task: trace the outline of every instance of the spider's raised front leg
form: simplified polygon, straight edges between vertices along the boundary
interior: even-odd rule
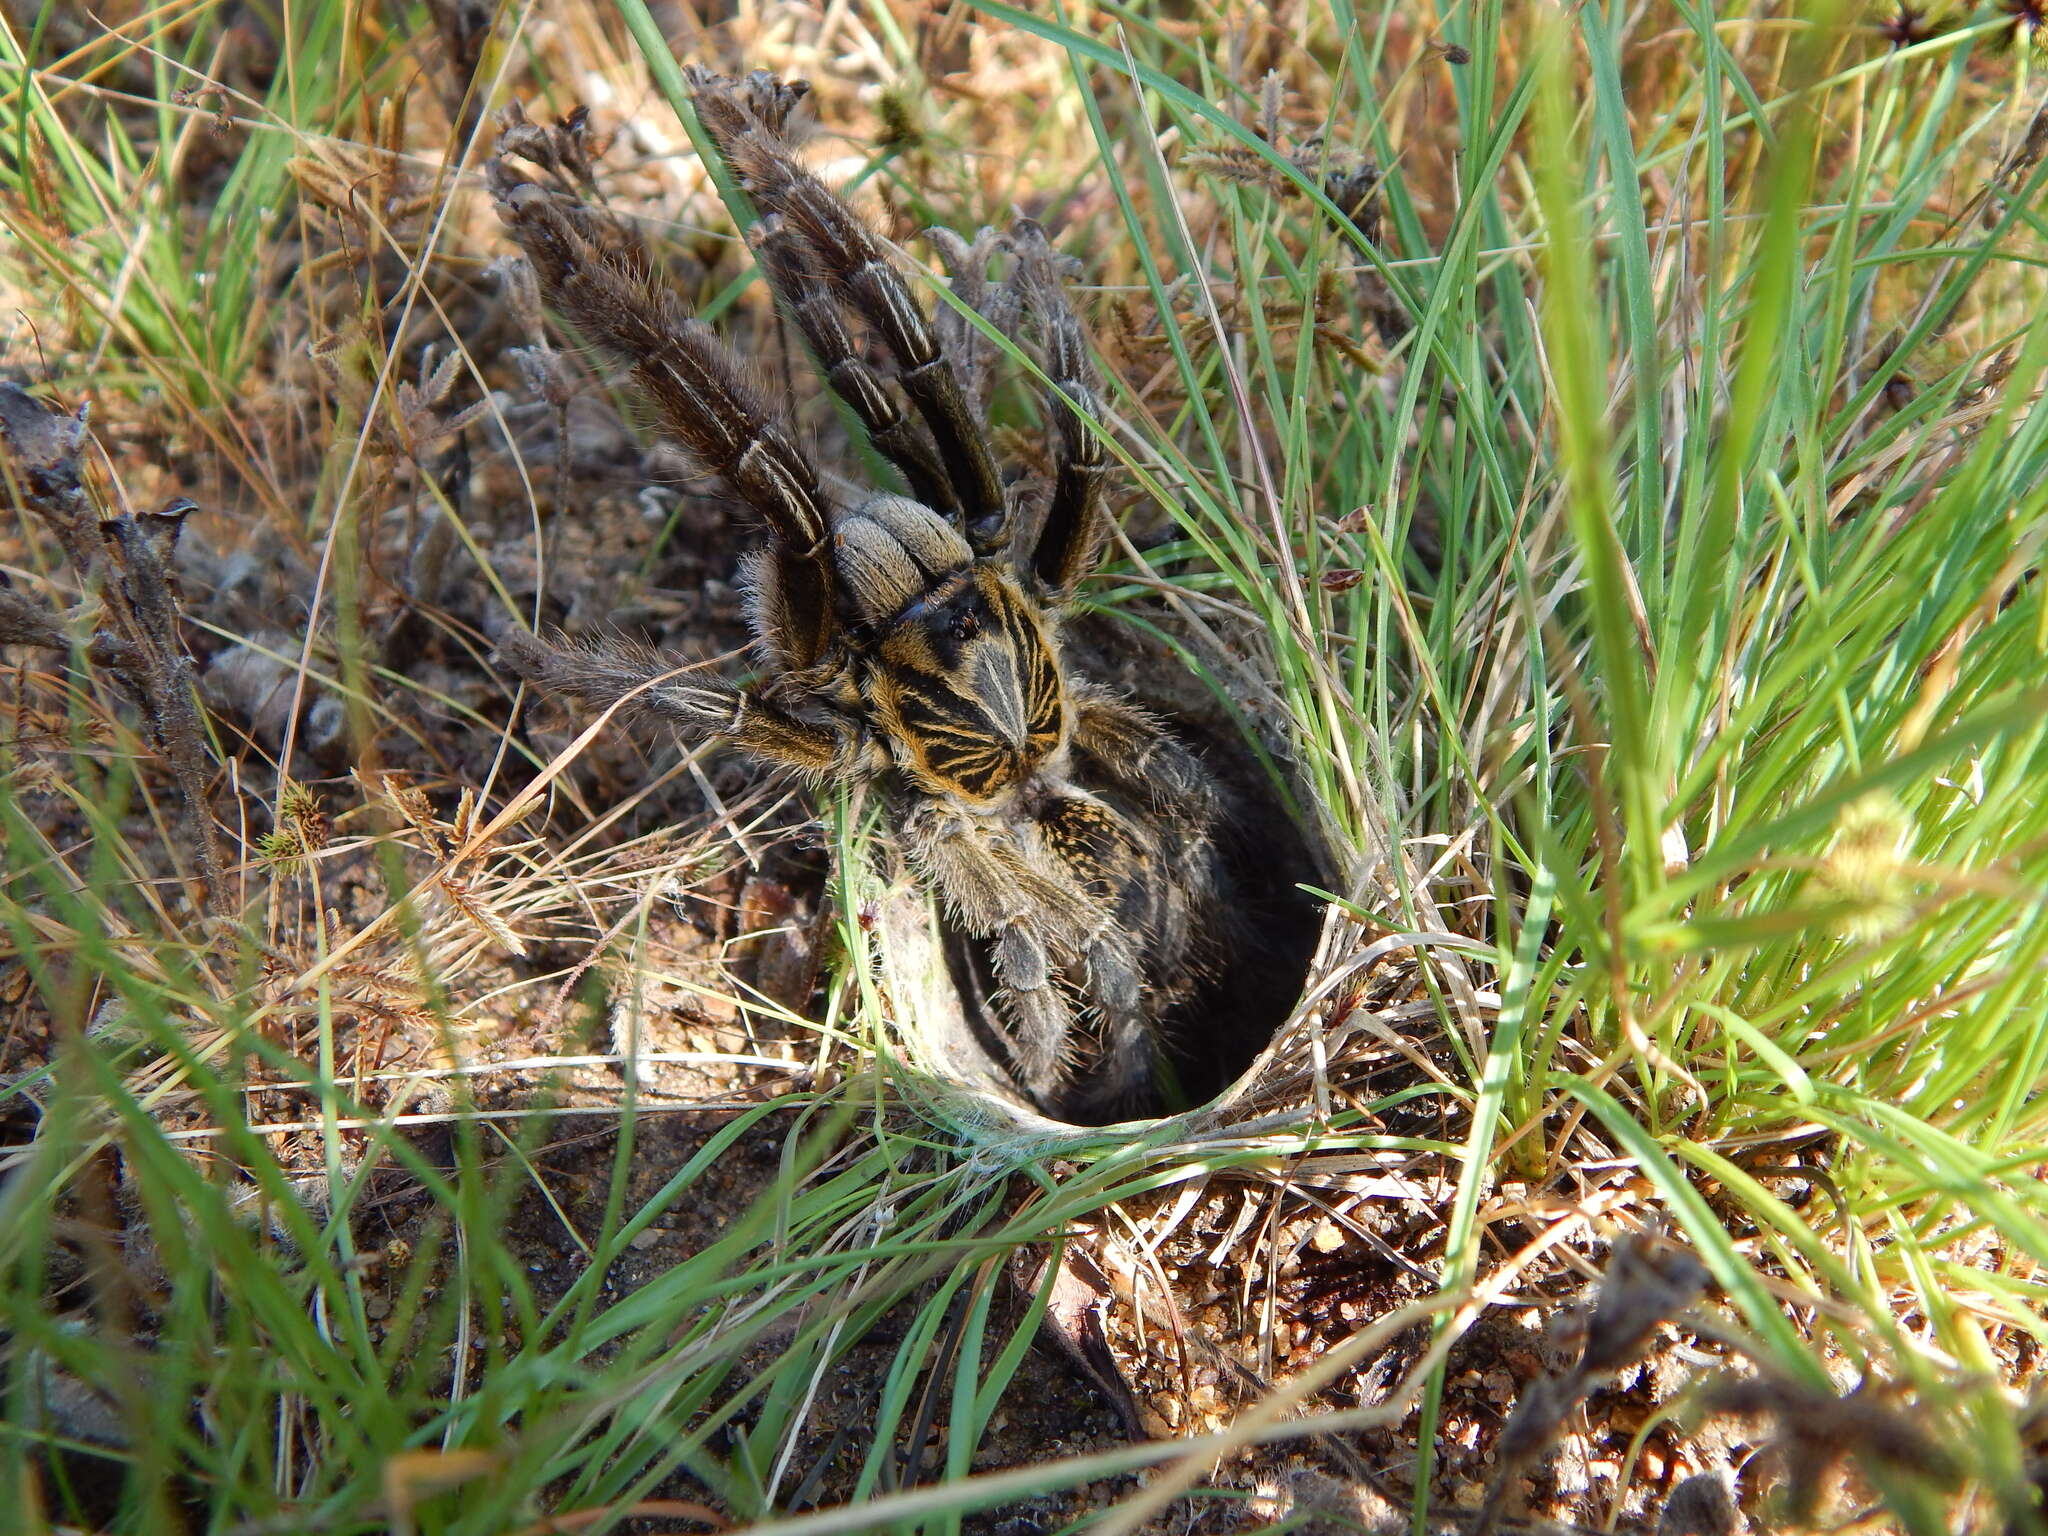
[[[989,448],[958,377],[924,314],[874,234],[849,207],[798,162],[781,136],[750,107],[747,88],[705,70],[690,72],[699,119],[749,196],[786,226],[781,237],[797,243],[833,293],[869,327],[896,361],[903,389],[932,434],[962,528],[978,556],[994,553],[1008,540],[1007,502]]]
[[[803,719],[758,693],[692,677],[650,648],[613,641],[568,641],[551,646],[522,631],[502,639],[495,656],[508,670],[554,694],[596,710],[617,709],[623,718],[664,720],[689,738],[722,737],[763,760],[795,770],[814,783],[858,773],[863,766],[854,733]]]
[[[749,241],[772,291],[803,333],[830,388],[855,412],[876,450],[899,468],[913,497],[936,511],[958,518],[958,500],[928,437],[901,412],[895,398],[856,348],[847,331],[837,297],[814,269],[814,258],[779,214],[768,214],[749,233]]]
[[[1101,490],[1110,458],[1093,425],[1098,413],[1094,377],[1082,328],[1067,298],[1056,254],[1036,221],[1019,220],[1008,239],[1018,264],[1011,279],[1037,334],[1046,374],[1053,388],[1046,392],[1045,406],[1056,468],[1053,494],[1030,563],[1050,593],[1065,595],[1098,564],[1109,525]]]
[[[533,266],[545,295],[585,337],[609,350],[629,371],[658,412],[661,429],[716,474],[767,521],[771,534],[770,556],[756,573],[758,626],[764,647],[783,668],[800,671],[822,660],[838,632],[825,503],[815,470],[768,407],[745,381],[743,368],[707,328],[620,249],[593,241],[590,212],[579,201],[515,177],[502,162],[492,162],[490,179],[502,218]]]

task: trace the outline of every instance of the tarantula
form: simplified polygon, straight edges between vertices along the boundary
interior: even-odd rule
[[[630,232],[565,185],[545,188],[493,162],[491,180],[501,214],[552,304],[577,331],[619,359],[652,404],[660,427],[766,521],[768,541],[742,568],[765,679],[748,688],[684,677],[654,652],[614,642],[543,643],[521,632],[499,646],[514,673],[583,703],[666,720],[693,737],[718,736],[815,784],[878,780],[908,865],[941,896],[953,922],[984,944],[999,1019],[1018,1082],[1043,1108],[1076,1115],[1138,1106],[1151,1084],[1156,1028],[1220,962],[1219,788],[1204,764],[1151,714],[1076,674],[1063,655],[1062,622],[1078,583],[1096,567],[1107,534],[1106,471],[1085,335],[1064,293],[1059,259],[1035,222],[967,242],[937,233],[958,294],[1001,327],[1022,321],[1041,356],[1055,475],[1036,532],[1025,538],[978,418],[971,325],[927,316],[867,225],[797,161],[781,130],[807,87],[758,72],[741,83],[696,70],[691,77],[700,122],[760,215],[748,239],[775,298],[806,339],[819,370],[908,488],[834,506],[789,430],[746,382],[740,362],[662,286]],[[550,153],[527,124],[518,152],[545,163]],[[998,250],[1010,259],[1000,284],[987,275]]]

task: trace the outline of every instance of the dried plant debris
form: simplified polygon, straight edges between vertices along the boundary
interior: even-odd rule
[[[423,842],[439,866],[433,881],[437,889],[469,924],[515,956],[527,955],[526,941],[515,931],[487,894],[488,882],[479,878],[484,860],[495,853],[523,851],[530,843],[515,844],[506,849],[496,848],[482,821],[477,790],[465,786],[452,819],[444,822],[426,794],[396,774],[385,774],[380,782],[384,795]]]
[[[593,200],[601,200],[594,166],[604,147],[590,141],[588,110],[579,106],[552,125],[535,124],[516,100],[499,110],[497,156],[514,155],[551,173],[564,187]],[[630,226],[621,221],[606,219],[613,238],[630,246],[635,254],[644,256],[644,249]]]
[[[1554,1446],[1568,1419],[1600,1381],[1633,1363],[1648,1348],[1659,1328],[1689,1308],[1704,1292],[1711,1278],[1703,1266],[1682,1249],[1653,1247],[1646,1239],[1627,1239],[1617,1245],[1589,1315],[1566,1318],[1567,1337],[1582,1333],[1583,1343],[1576,1362],[1564,1370],[1533,1380],[1523,1391],[1495,1444],[1497,1469],[1472,1535],[1486,1536],[1501,1524],[1524,1473]]]
[[[329,136],[307,137],[303,152],[287,162],[286,168],[305,200],[330,214],[334,244],[309,260],[303,270],[309,278],[355,267],[386,297],[410,270],[408,252],[417,246],[438,203],[435,182],[416,175],[407,148],[407,97],[403,94],[385,97],[376,107],[367,144]]]
[[[1281,76],[1270,71],[1263,80],[1257,133],[1273,148],[1266,153],[1234,144],[1192,151],[1184,160],[1189,167],[1229,181],[1258,186],[1285,200],[1304,197],[1303,183],[1322,191],[1358,238],[1377,251],[1382,247],[1384,234],[1380,190],[1385,174],[1372,159],[1334,148],[1320,132],[1294,142],[1283,126],[1284,91]],[[1378,271],[1367,261],[1355,265],[1354,283],[1362,305],[1385,344],[1392,347],[1413,329],[1413,320]]]
[[[1584,1353],[1575,1373],[1581,1383],[1621,1370],[1644,1353],[1657,1329],[1689,1308],[1706,1289],[1711,1279],[1703,1265],[1682,1249],[1654,1249],[1647,1241],[1631,1240],[1617,1245],[1587,1325]]]
[[[983,228],[970,243],[954,231],[934,226],[925,233],[947,272],[954,295],[999,333],[1013,335],[1022,324],[1021,296],[1015,284],[993,282],[989,273],[1003,250],[1003,239],[998,231]],[[942,350],[956,361],[967,397],[979,409],[986,409],[994,382],[995,347],[985,332],[952,306],[943,304],[934,311],[933,323]]]
[[[0,382],[0,431],[12,453],[3,470],[18,507],[43,521],[64,549],[84,592],[85,604],[61,616],[14,592],[0,593],[0,642],[69,652],[114,681],[140,708],[152,746],[166,757],[181,796],[200,860],[208,910],[226,916],[232,908],[222,844],[208,801],[212,769],[190,656],[180,635],[181,613],[173,566],[180,530],[196,504],[179,497],[155,513],[103,515],[85,481],[82,457],[87,439],[87,409],[66,414],[10,382]]]
[[[1019,1292],[1028,1298],[1045,1290],[1047,1297],[1040,1332],[1070,1367],[1097,1389],[1115,1411],[1133,1443],[1147,1438],[1143,1416],[1106,1337],[1102,1317],[1114,1294],[1111,1282],[1094,1259],[1075,1243],[1061,1243],[1050,1256],[1033,1260],[1030,1250],[1020,1249],[1012,1256],[1010,1274]]]
[[[1845,1394],[1786,1376],[1768,1365],[1746,1363],[1721,1369],[1687,1393],[1709,1420],[1763,1420],[1771,1427],[1764,1439],[1703,1424],[1696,1431],[1699,1445],[1762,1444],[1762,1454],[1722,1463],[1710,1449],[1708,1467],[1675,1483],[1652,1507],[1660,1536],[1736,1536],[1750,1528],[1760,1505],[1772,1522],[1758,1529],[1808,1526],[1824,1514],[1830,1522],[1857,1506],[1843,1499],[1846,1468],[1853,1462],[1875,1483],[1949,1489],[1961,1474],[1952,1457],[1916,1421],[1894,1387],[1872,1380]],[[1514,1503],[1527,1475],[1557,1448],[1598,1387],[1642,1361],[1660,1359],[1656,1336],[1665,1324],[1684,1320],[1708,1289],[1705,1267],[1684,1251],[1638,1237],[1618,1244],[1592,1306],[1566,1315],[1551,1331],[1554,1344],[1576,1352],[1576,1360],[1528,1384],[1493,1445],[1496,1473],[1470,1532],[1479,1536],[1521,1524]],[[1740,1493],[1732,1475],[1737,1463],[1747,1467]],[[1697,1324],[1710,1337],[1724,1337],[1708,1320]]]
[[[1679,1483],[1666,1498],[1656,1529],[1657,1536],[1735,1536],[1746,1527],[1727,1475],[1718,1471],[1695,1474]]]
[[[1294,1465],[1275,1476],[1259,1478],[1244,1509],[1249,1521],[1319,1536],[1342,1536],[1356,1532],[1392,1533],[1412,1528],[1411,1512],[1368,1481],[1337,1478],[1310,1466]]]
[[[443,89],[457,144],[467,142],[480,119],[484,92],[478,77],[497,8],[493,0],[428,0],[428,10],[443,44],[447,67]]]
[[[1741,1417],[1769,1419],[1775,1430],[1774,1446],[1783,1480],[1785,1516],[1793,1525],[1809,1525],[1845,1462],[1853,1460],[1875,1476],[1903,1476],[1916,1482],[1943,1488],[1953,1486],[1962,1472],[1950,1455],[1923,1430],[1885,1384],[1869,1380],[1843,1395],[1766,1370],[1751,1378],[1720,1380],[1704,1396],[1710,1410]]]

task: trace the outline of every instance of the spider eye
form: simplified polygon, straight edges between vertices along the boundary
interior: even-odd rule
[[[964,641],[972,638],[981,631],[981,618],[976,608],[964,605],[951,615],[948,626],[948,632],[955,641]]]

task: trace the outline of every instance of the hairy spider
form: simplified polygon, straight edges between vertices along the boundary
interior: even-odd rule
[[[1015,1077],[1042,1108],[1080,1116],[1139,1106],[1150,1090],[1158,1025],[1223,963],[1222,867],[1214,845],[1220,790],[1205,765],[1154,716],[1072,670],[1061,634],[1075,586],[1096,567],[1109,525],[1089,351],[1044,232],[1029,220],[967,242],[936,232],[958,295],[1000,327],[1022,325],[1041,357],[1054,476],[1036,531],[1024,536],[980,423],[974,329],[946,312],[928,318],[866,224],[794,158],[782,127],[807,87],[758,72],[742,83],[697,71],[691,77],[700,122],[760,215],[749,240],[775,297],[806,339],[819,370],[908,488],[834,506],[790,432],[746,381],[739,361],[663,287],[633,236],[567,186],[542,187],[494,161],[491,181],[501,213],[552,303],[583,337],[615,355],[646,395],[662,428],[766,520],[768,542],[742,569],[766,679],[749,688],[690,678],[649,650],[604,640],[545,644],[522,632],[499,647],[515,673],[585,704],[666,720],[693,737],[719,736],[818,785],[865,779],[881,784],[903,855],[962,928],[983,943]],[[546,165],[546,136],[524,124],[512,149]],[[1000,283],[988,275],[998,251],[1009,259]]]

